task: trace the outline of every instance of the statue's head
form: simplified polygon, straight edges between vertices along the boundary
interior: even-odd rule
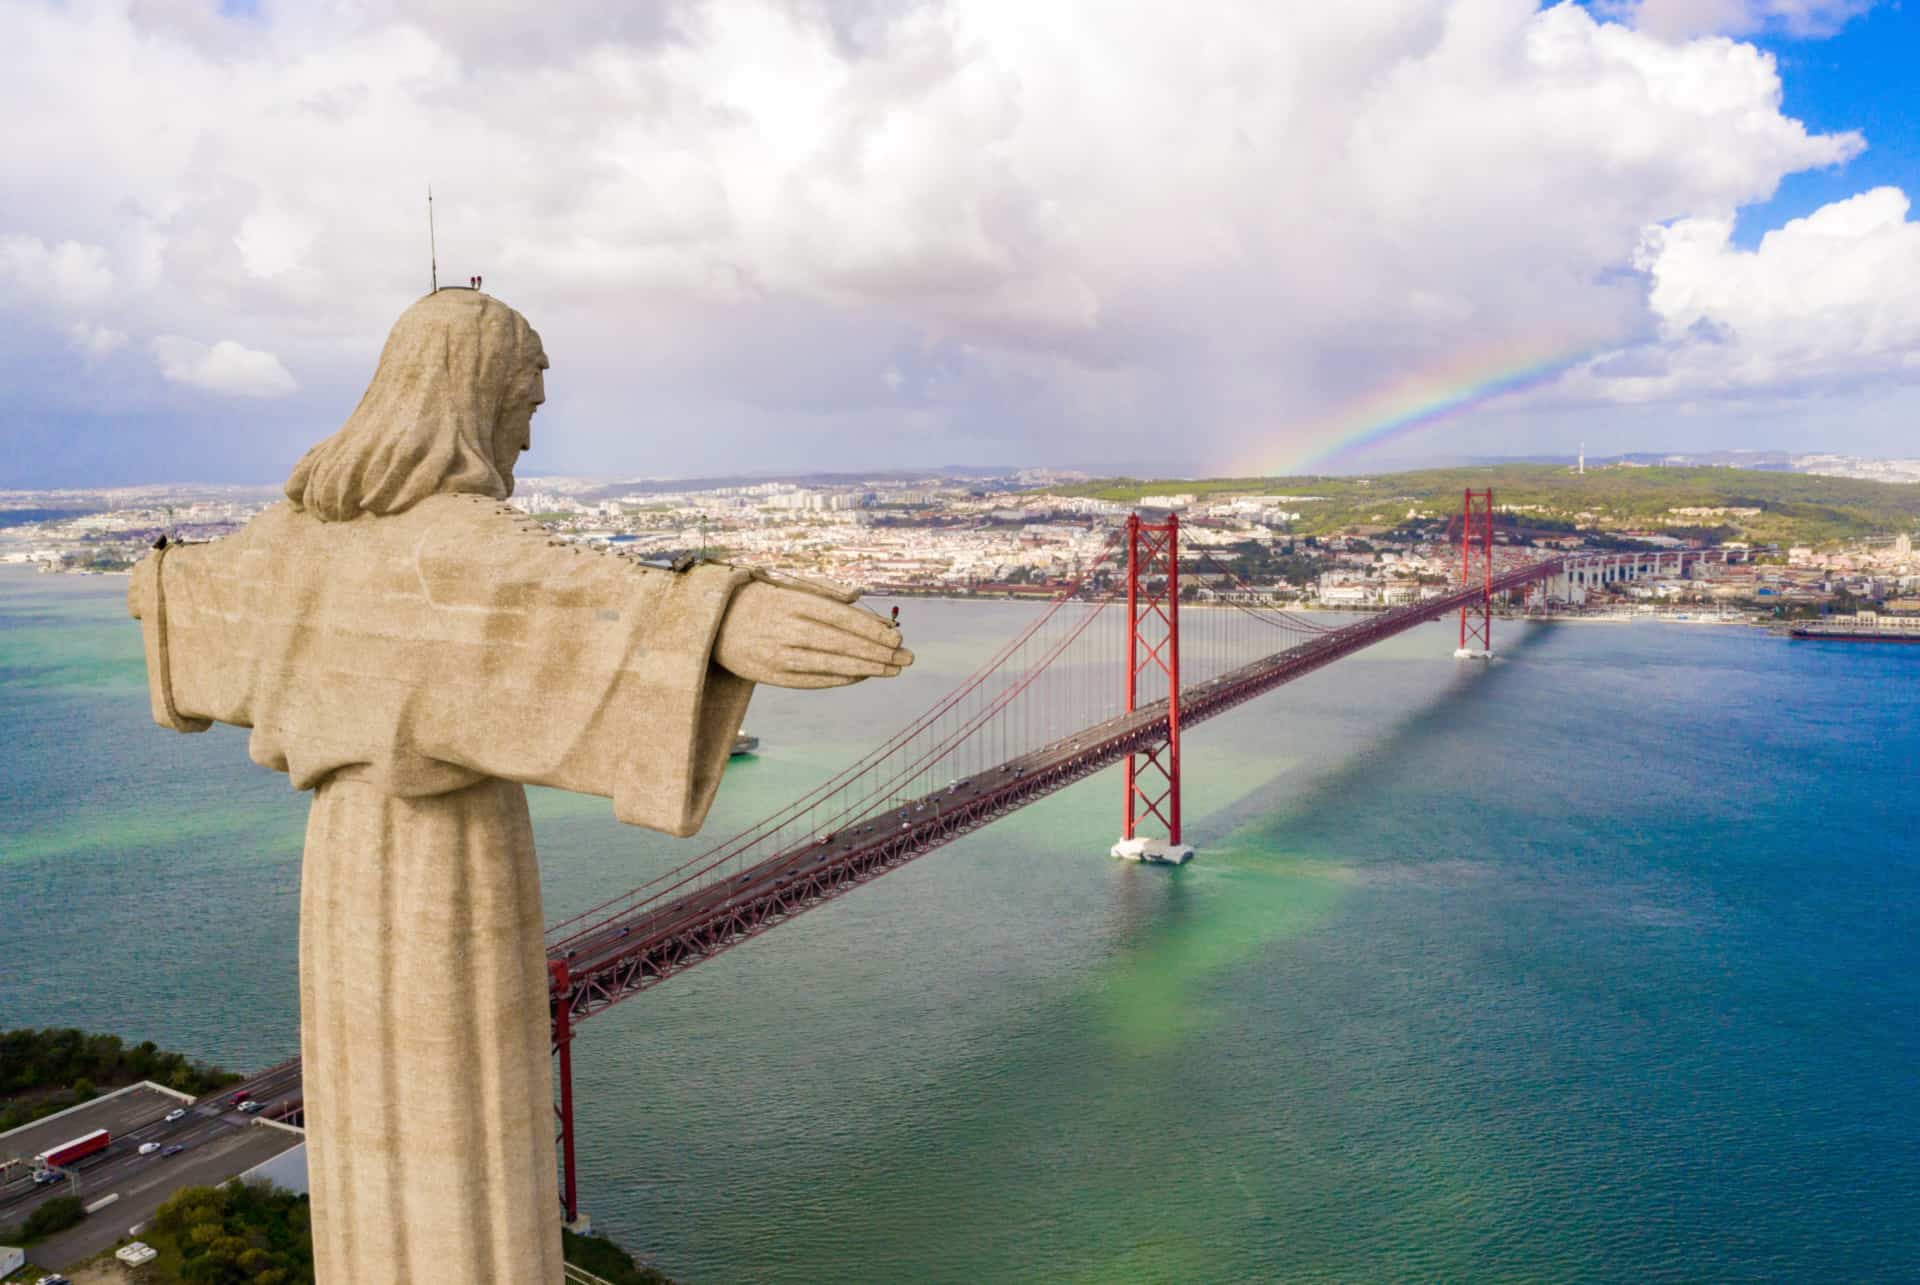
[[[443,289],[423,297],[399,318],[389,335],[372,380],[355,411],[338,431],[309,450],[292,471],[284,490],[294,504],[327,521],[399,513],[432,494],[465,493],[504,498],[512,493],[517,457],[530,446],[530,420],[544,398],[544,370],[549,366],[538,336],[518,312],[478,290]]]

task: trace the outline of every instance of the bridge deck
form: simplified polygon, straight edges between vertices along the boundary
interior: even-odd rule
[[[575,1023],[966,834],[1165,739],[1169,712],[1163,699],[858,822],[659,905],[637,907],[555,945],[551,957],[566,964],[567,985],[554,996]],[[1184,729],[1411,627],[1479,601],[1485,589],[1476,584],[1434,600],[1398,608],[1328,633],[1182,691],[1180,720]],[[1501,593],[1556,575],[1564,560],[1554,558],[1496,577],[1492,592]]]
[[[677,897],[643,903],[550,944],[551,993],[562,1089],[558,1114],[565,1157],[565,1211],[569,1220],[578,1213],[574,1185],[569,1048],[573,1024],[1017,809],[1068,786],[1130,754],[1159,745],[1169,733],[1165,700],[1111,719],[877,815],[871,815],[734,873],[713,877]],[[1622,568],[1618,557],[1572,554],[1527,565],[1435,599],[1381,613],[1181,690],[1180,721],[1183,729],[1422,623],[1571,570],[1609,574]],[[297,1119],[301,1111],[301,1065],[297,1058],[256,1076],[244,1086],[276,1116]],[[1716,555],[1730,561],[1734,551],[1716,549],[1629,560],[1628,575],[1672,557],[1677,571]],[[1741,550],[1749,558],[1764,550]]]

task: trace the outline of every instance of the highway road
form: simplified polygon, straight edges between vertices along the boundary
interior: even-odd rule
[[[255,1127],[255,1117],[235,1110],[231,1095],[242,1090],[273,1107],[298,1098],[299,1068],[288,1064],[188,1105],[178,1096],[140,1086],[0,1136],[0,1159],[26,1158],[102,1127],[113,1136],[107,1150],[75,1164],[67,1181],[41,1186],[26,1173],[0,1186],[0,1226],[14,1227],[54,1195],[76,1194],[88,1205],[113,1194],[117,1199],[75,1227],[32,1246],[31,1261],[44,1269],[62,1269],[113,1245],[183,1186],[216,1184],[231,1178],[300,1143],[299,1135],[279,1128]],[[183,1149],[172,1156],[139,1153],[140,1145],[151,1142]],[[185,1117],[169,1123],[167,1113],[185,1108]]]

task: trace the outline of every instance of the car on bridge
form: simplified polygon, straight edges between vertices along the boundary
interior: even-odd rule
[[[176,1108],[165,1115],[164,1122],[169,1123],[174,1123],[186,1117],[188,1111],[183,1107]]]

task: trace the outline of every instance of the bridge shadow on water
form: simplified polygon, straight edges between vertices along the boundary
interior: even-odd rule
[[[1477,703],[1497,698],[1511,673],[1509,662],[1547,644],[1553,628],[1537,625],[1524,630],[1510,630],[1494,663],[1460,662],[1437,695],[1374,730],[1357,750],[1324,767],[1283,771],[1204,819],[1196,831],[1198,853],[1193,863],[1175,870],[1129,867],[1118,871],[1125,919],[1133,930],[1112,966],[1103,1000],[1110,1037],[1117,1048],[1142,1053],[1165,1050],[1225,1019],[1200,996],[1208,977],[1275,943],[1322,927],[1354,886],[1390,877],[1383,865],[1438,881],[1474,877],[1470,864],[1445,851],[1402,847],[1390,861],[1353,856],[1354,846],[1342,841],[1367,798],[1370,818],[1383,814],[1379,801],[1404,792],[1439,742],[1459,738]],[[1142,881],[1165,880],[1163,889]]]
[[[1359,750],[1320,770],[1280,772],[1195,828],[1200,850],[1192,865],[1172,870],[1115,862],[1109,868],[1112,951],[1066,991],[1042,996],[913,1096],[953,1112],[939,1134],[946,1149],[937,1172],[891,1159],[860,1175],[844,1198],[861,1205],[910,1175],[921,1199],[964,1212],[965,1229],[889,1228],[868,1246],[870,1268],[919,1263],[946,1249],[976,1265],[1006,1261],[1011,1276],[1090,1281],[1268,1279],[1328,1265],[1360,1250],[1339,1244],[1341,1218],[1326,1219],[1326,1202],[1340,1187],[1400,1181],[1373,1171],[1378,1163],[1433,1164],[1410,1199],[1443,1203],[1461,1195],[1444,1168],[1462,1153],[1384,1160],[1343,1134],[1353,1119],[1286,1119],[1267,1100],[1314,1081],[1323,1093],[1355,1054],[1328,1056],[1324,996],[1246,1008],[1247,986],[1288,989],[1319,962],[1286,958],[1285,943],[1327,930],[1366,875],[1363,861],[1332,854],[1324,836],[1337,833],[1357,797],[1393,789],[1433,759],[1435,743],[1459,735],[1472,703],[1496,698],[1514,671],[1499,662],[1459,666],[1430,701],[1368,729]],[[1547,642],[1548,630],[1510,630],[1507,653],[1522,658]],[[897,1145],[911,1151],[922,1126],[901,1119]],[[1442,855],[1407,852],[1410,862],[1447,866]],[[1251,1033],[1249,1021],[1278,1021],[1281,1031]]]
[[[1290,827],[1312,828],[1348,813],[1353,796],[1400,778],[1406,767],[1436,739],[1454,735],[1479,702],[1497,698],[1512,661],[1542,647],[1555,631],[1551,623],[1537,623],[1517,635],[1501,640],[1502,648],[1492,663],[1454,661],[1454,671],[1442,688],[1429,699],[1392,717],[1371,736],[1363,749],[1314,774],[1284,814],[1271,812],[1271,795],[1296,774],[1290,771],[1270,778],[1251,795],[1207,818],[1204,827],[1214,833],[1225,832],[1218,845],[1233,853],[1257,850],[1261,830],[1283,847]]]

